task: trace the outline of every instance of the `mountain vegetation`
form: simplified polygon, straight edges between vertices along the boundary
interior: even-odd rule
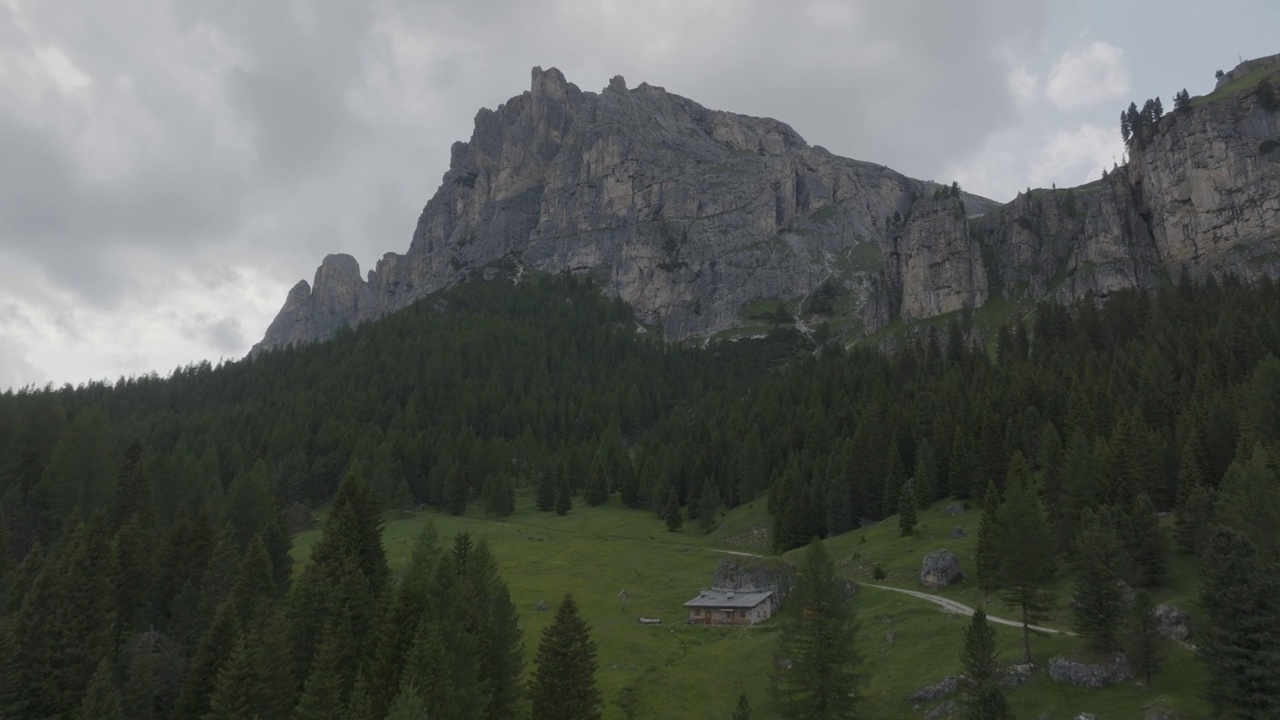
[[[583,662],[573,676],[544,676],[552,661],[525,668],[526,643],[503,571],[483,539],[424,533],[394,572],[383,547],[383,513],[424,506],[449,518],[478,508],[498,517],[513,511],[515,494],[536,495],[538,510],[570,517],[610,504],[678,533],[707,532],[717,524],[703,517],[757,502],[768,507],[774,549],[785,552],[909,509],[921,517],[942,499],[984,507],[978,582],[1009,601],[1028,626],[1055,600],[1054,583],[1075,582],[1070,606],[1078,628],[1099,649],[1130,647],[1144,675],[1161,673],[1159,646],[1108,591],[1116,581],[1157,591],[1186,553],[1205,562],[1198,597],[1206,620],[1197,649],[1210,681],[1203,694],[1225,715],[1273,717],[1280,699],[1272,671],[1280,640],[1275,583],[1280,517],[1280,288],[1270,281],[1168,279],[1152,292],[1122,291],[1067,307],[1042,303],[985,337],[967,311],[904,334],[895,352],[814,342],[796,330],[698,348],[664,342],[637,324],[629,309],[582,280],[529,275],[521,283],[466,284],[318,345],[267,352],[243,361],[77,387],[25,389],[0,395],[0,709],[4,717],[250,718],[418,717],[502,718],[572,700],[574,717],[596,717],[590,630],[566,598],[537,656],[570,649]],[[795,666],[828,667],[844,684],[864,673],[841,648],[800,641],[788,657]],[[325,522],[305,562],[294,566],[291,543],[321,505]],[[821,556],[804,556],[801,581],[840,572]],[[1092,553],[1114,559],[1115,576],[1090,573]],[[808,590],[811,605],[836,603],[825,584]],[[971,703],[997,703],[987,684],[968,690]],[[965,662],[986,663],[979,629]],[[844,717],[843,696],[819,711]],[[1176,546],[1159,520],[1173,513]],[[807,616],[786,632],[803,639]]]

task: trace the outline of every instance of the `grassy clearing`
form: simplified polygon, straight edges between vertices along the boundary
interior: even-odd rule
[[[741,544],[751,529],[769,522],[761,499],[724,515],[717,529],[705,537],[690,526],[671,534],[654,514],[620,508],[616,497],[600,508],[577,507],[565,517],[534,511],[532,493],[521,491],[515,514],[500,521],[486,519],[475,510],[461,518],[427,512],[388,516],[384,541],[393,570],[404,565],[414,537],[431,522],[445,539],[460,531],[489,540],[521,616],[527,655],[531,660],[540,635],[554,614],[533,609],[543,599],[552,609],[566,591],[574,594],[599,646],[599,684],[606,702],[605,718],[729,718],[739,692],[747,692],[758,718],[777,718],[768,705],[767,676],[777,630],[775,620],[753,628],[722,629],[683,625],[682,603],[707,584],[724,550],[767,554],[767,548]],[[863,587],[857,599],[861,627],[858,642],[866,664],[866,717],[924,717],[905,701],[906,694],[960,670],[958,655],[967,618],[943,613],[929,603],[884,590]],[[880,562],[889,574],[882,584],[914,589],[921,557],[935,548],[950,548],[970,570],[978,509],[947,517],[941,503],[921,512],[919,536],[900,538],[894,518],[826,541],[843,574],[869,581],[873,564]],[[1029,687],[1010,691],[1009,698],[1019,717],[1069,718],[1084,710],[1104,718],[1140,717],[1142,708],[1157,700],[1177,712],[1180,719],[1207,717],[1207,708],[1193,696],[1201,685],[1200,672],[1188,651],[1170,646],[1168,665],[1151,692],[1127,685],[1100,691],[1070,689],[1038,675]],[[1172,583],[1156,597],[1183,605],[1194,593],[1194,577],[1188,562],[1175,563]],[[1079,641],[1068,637],[1034,637],[1033,646],[1038,662],[1074,649]],[[1020,633],[1016,628],[997,627],[1002,662],[1013,663],[1020,657]],[[970,581],[938,593],[973,606],[983,601]],[[320,532],[314,529],[295,538],[294,563],[305,563]],[[1066,627],[1066,582],[1058,587],[1059,609],[1050,626]],[[640,625],[636,617],[662,617],[662,626]],[[954,541],[948,536],[955,525],[963,526],[969,535]],[[994,599],[988,608],[994,615],[1012,615]],[[625,610],[616,597],[624,587],[630,596]]]

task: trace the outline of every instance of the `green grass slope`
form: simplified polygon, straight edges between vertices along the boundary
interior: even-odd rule
[[[461,518],[429,512],[388,516],[384,541],[392,569],[403,567],[415,536],[431,522],[445,539],[460,531],[489,540],[521,617],[527,656],[531,661],[539,638],[554,614],[534,609],[540,599],[552,609],[565,592],[573,593],[599,647],[598,683],[605,697],[605,720],[642,718],[701,719],[730,718],[739,692],[746,692],[758,718],[776,718],[768,699],[768,671],[776,634],[776,620],[751,628],[713,628],[684,625],[682,603],[710,583],[714,568],[726,551],[767,554],[759,530],[770,522],[761,499],[726,514],[715,531],[703,536],[690,526],[671,534],[653,514],[621,508],[615,497],[599,509],[579,505],[565,517],[534,511],[532,495],[520,494],[516,514],[500,520],[485,519],[476,509]],[[858,642],[867,679],[865,718],[922,717],[931,706],[916,710],[904,699],[910,692],[960,670],[958,658],[966,617],[942,613],[934,604],[885,590],[863,587],[856,600],[861,626]],[[1179,718],[1207,717],[1207,707],[1197,697],[1202,677],[1189,651],[1170,646],[1167,665],[1151,692],[1128,684],[1104,690],[1079,690],[1057,685],[1040,673],[1028,687],[1009,691],[1009,700],[1020,717],[1069,718],[1080,712],[1093,712],[1103,719],[1140,717],[1143,709],[1155,703],[1174,710]],[[970,569],[978,511],[947,518],[938,505],[921,513],[919,537],[898,538],[896,519],[825,541],[844,574],[870,582],[873,564],[881,563],[889,577],[880,583],[919,590],[916,576],[922,555],[941,546],[953,550]],[[1038,662],[1075,649],[1079,642],[1067,636],[1033,638]],[[1188,598],[1193,592],[1189,567],[1178,565],[1171,585],[1157,600]],[[1002,662],[1013,663],[1020,657],[1020,630],[997,627]],[[983,601],[970,581],[939,593],[972,606]],[[320,532],[314,529],[295,538],[294,562],[305,563]],[[1050,626],[1065,628],[1069,620],[1064,600]],[[955,541],[948,537],[954,525],[964,526],[970,535]],[[994,599],[987,609],[993,615],[1012,615]],[[639,625],[638,616],[663,618],[662,625]],[[629,597],[624,609],[617,596],[624,587]]]

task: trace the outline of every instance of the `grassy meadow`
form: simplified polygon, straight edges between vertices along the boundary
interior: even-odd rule
[[[623,509],[615,498],[594,509],[580,502],[566,517],[535,511],[531,492],[517,495],[517,513],[500,520],[488,520],[476,508],[461,518],[432,512],[398,514],[387,518],[384,542],[393,571],[405,564],[415,536],[433,522],[445,543],[455,533],[466,532],[489,541],[521,617],[527,656],[531,661],[541,634],[564,592],[573,593],[599,647],[597,681],[605,698],[605,719],[729,719],[740,692],[747,692],[756,718],[776,718],[768,697],[768,670],[776,633],[776,620],[751,628],[714,628],[684,625],[682,603],[710,584],[712,573],[726,550],[768,554],[751,529],[769,525],[762,499],[724,514],[714,532],[704,536],[691,524],[672,534],[652,513]],[[943,613],[932,603],[884,590],[863,587],[856,599],[861,627],[858,642],[867,679],[864,718],[922,717],[932,704],[917,711],[904,698],[911,692],[960,670],[959,653],[967,618]],[[1150,691],[1127,684],[1103,690],[1081,690],[1059,685],[1040,672],[1028,687],[1007,692],[1018,717],[1069,718],[1080,712],[1093,712],[1103,719],[1141,717],[1144,708],[1157,705],[1175,710],[1179,718],[1207,718],[1208,708],[1199,698],[1200,672],[1188,650],[1168,645],[1166,668]],[[920,559],[929,551],[944,547],[954,551],[970,571],[978,509],[951,518],[941,513],[941,503],[920,513],[919,535],[899,538],[896,518],[825,541],[844,575],[871,582],[874,563],[880,563],[889,576],[878,583],[917,590]],[[1194,590],[1190,566],[1176,563],[1171,584],[1155,598],[1187,607]],[[1032,642],[1037,662],[1078,649],[1079,641],[1065,636],[1036,636]],[[1002,662],[1015,663],[1021,656],[1020,629],[996,626]],[[974,583],[967,581],[938,593],[973,606],[982,602]],[[294,563],[305,564],[319,529],[295,537]],[[1070,587],[1064,580],[1059,589],[1063,600],[1049,626],[1066,629],[1070,623],[1064,599]],[[1015,614],[993,599],[988,612],[1008,617]],[[662,618],[662,625],[639,625],[637,616]],[[948,536],[956,524],[970,534],[955,541]],[[617,595],[624,588],[629,596],[624,609]],[[549,605],[546,613],[534,609],[540,599]]]

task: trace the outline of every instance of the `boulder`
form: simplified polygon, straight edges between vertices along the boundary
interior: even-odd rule
[[[924,557],[920,574],[920,583],[927,588],[938,588],[950,585],[960,581],[964,578],[964,574],[955,555],[948,550],[942,549],[930,553]]]
[[[964,537],[966,534],[962,526],[956,526],[950,534],[950,539],[958,539]]]
[[[1191,636],[1191,620],[1189,614],[1177,608],[1166,604],[1160,604],[1154,608],[1153,614],[1157,622],[1158,629],[1161,635],[1178,642],[1186,641]]]
[[[1052,658],[1049,663],[1049,677],[1056,682],[1076,687],[1100,688],[1123,682],[1131,677],[1127,662],[1123,655],[1117,653],[1110,662],[1097,664],[1075,661],[1062,657]]]
[[[1028,663],[1020,663],[1005,668],[1001,674],[1000,683],[1004,686],[1013,688],[1026,686],[1031,680],[1035,669],[1034,664]]]
[[[950,503],[943,511],[945,515],[953,517],[962,514],[964,511],[964,507],[959,503]]]
[[[919,689],[907,696],[907,700],[914,704],[922,704],[940,700],[954,693],[958,687],[958,676],[948,676],[931,685]]]

